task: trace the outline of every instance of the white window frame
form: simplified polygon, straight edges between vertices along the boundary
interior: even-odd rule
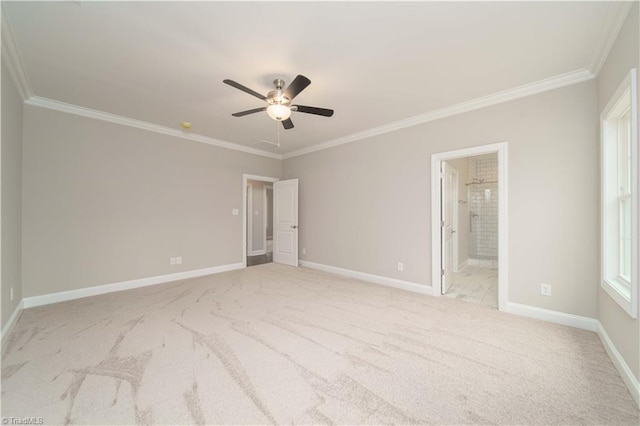
[[[603,111],[600,118],[601,130],[601,287],[633,318],[637,318],[638,302],[638,112],[637,89],[637,69],[631,69]],[[624,242],[621,206],[624,200],[630,201],[631,207],[630,246],[630,275],[624,275],[622,269],[622,247]],[[629,113],[630,130],[621,130],[620,119]],[[630,138],[630,151],[620,144],[620,134],[627,134]],[[625,183],[621,185],[621,179],[625,179]]]

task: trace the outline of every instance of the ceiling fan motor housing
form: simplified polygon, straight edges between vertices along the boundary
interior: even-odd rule
[[[271,105],[290,105],[291,100],[284,96],[283,89],[285,84],[284,80],[280,79],[276,79],[272,82],[277,90],[271,91],[267,94],[267,102]]]

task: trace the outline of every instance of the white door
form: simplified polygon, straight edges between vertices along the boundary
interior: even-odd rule
[[[298,266],[298,179],[292,179],[274,182],[274,233],[273,262],[294,266]]]
[[[454,214],[454,210],[457,206],[457,178],[456,180],[457,171],[445,162],[442,162],[441,185],[441,258],[442,265],[441,278],[441,293],[446,294],[452,283],[452,276],[454,260],[454,243],[453,234],[455,233]]]

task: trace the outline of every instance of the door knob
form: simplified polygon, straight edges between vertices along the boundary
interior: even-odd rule
[[[291,228],[296,229],[299,227],[296,225],[291,225]]]
[[[457,232],[454,230],[451,231],[452,235],[453,234]]]

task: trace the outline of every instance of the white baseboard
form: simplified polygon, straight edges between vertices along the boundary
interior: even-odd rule
[[[262,255],[266,254],[266,250],[262,249],[264,250],[260,250],[250,251],[248,254],[248,256],[251,256]]]
[[[236,263],[182,272],[121,282],[83,288],[79,289],[23,298],[23,305],[25,309],[33,307],[77,299],[87,297],[143,287],[213,274],[244,268],[244,263]]]
[[[597,332],[597,320],[592,318],[556,311],[511,302],[507,302],[503,312],[511,313],[517,315],[563,325],[570,326],[576,328]]]
[[[432,295],[432,288],[429,286],[401,280],[375,275],[336,267],[307,261],[301,261],[300,262],[301,266],[352,278],[354,278],[377,284],[409,291],[428,295]]]
[[[4,341],[5,336],[9,333],[15,324],[24,306],[24,298],[16,307],[14,311],[5,325],[1,331],[1,335],[0,340]]]
[[[609,337],[608,334],[602,324],[598,320],[597,325],[597,333],[606,351],[620,375],[637,405],[640,407],[640,383],[631,370]]]

